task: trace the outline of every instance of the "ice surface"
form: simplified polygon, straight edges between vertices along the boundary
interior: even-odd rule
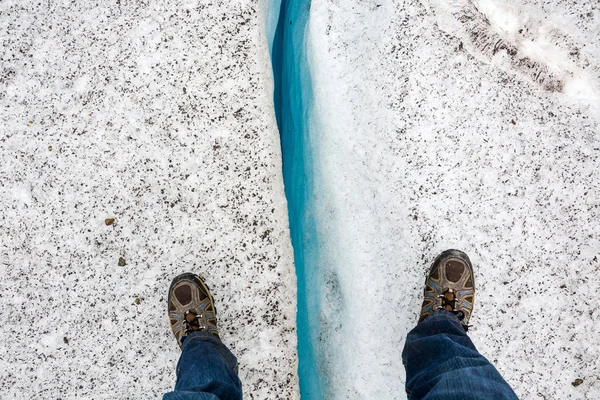
[[[296,288],[282,180],[279,138],[272,106],[272,77],[265,34],[263,3],[248,1],[209,2],[193,1],[38,2],[21,0],[0,2],[0,157],[0,218],[2,229],[0,276],[0,398],[5,399],[156,399],[173,387],[179,350],[168,326],[165,294],[171,279],[178,273],[191,270],[204,276],[215,294],[223,339],[240,361],[240,374],[247,399],[298,398],[295,320]],[[115,218],[114,225],[105,225],[105,218]]]
[[[315,194],[323,287],[317,357],[323,371],[324,399],[403,399],[404,371],[400,358],[405,336],[417,321],[425,272],[432,259],[445,248],[465,249],[475,263],[478,292],[470,336],[523,399],[596,399],[600,397],[599,367],[600,319],[597,306],[600,262],[600,126],[596,90],[598,86],[600,49],[599,10],[586,1],[515,2],[495,1],[453,2],[312,0],[308,46],[315,98],[310,134],[314,155]],[[576,388],[570,383],[579,377],[585,382]]]

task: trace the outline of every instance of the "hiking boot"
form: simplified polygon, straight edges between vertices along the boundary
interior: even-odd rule
[[[183,339],[190,333],[194,331],[207,331],[219,337],[217,328],[216,311],[214,304],[213,298],[207,286],[201,278],[191,273],[184,273],[174,278],[170,286],[168,294],[168,311],[171,327],[174,334],[181,349]]]
[[[450,249],[443,252],[433,261],[425,281],[424,299],[418,324],[422,322],[434,311],[442,309],[451,312],[457,316],[466,330],[468,329],[468,323],[473,309],[475,293],[473,267],[468,257],[463,251]]]

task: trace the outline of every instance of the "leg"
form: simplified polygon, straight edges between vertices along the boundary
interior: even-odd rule
[[[172,282],[168,294],[168,313],[173,333],[182,351],[177,368],[177,381],[174,391],[164,395],[162,400],[242,400],[242,395],[241,383],[237,374],[237,361],[235,357],[220,340],[217,324],[217,314],[212,295],[208,287],[200,277],[190,273],[186,273],[176,277]]]
[[[440,310],[430,315],[421,323],[416,326],[408,335],[402,357],[406,368],[406,389],[410,399],[444,400],[495,399],[518,399],[513,391],[490,362],[478,352],[466,333],[464,328],[459,319],[451,312]]]
[[[408,335],[402,357],[407,373],[406,390],[410,400],[436,400],[517,399],[516,395],[488,360],[480,354],[466,334],[475,299],[475,282],[473,268],[468,256],[460,250],[446,250],[435,259],[430,268],[425,282],[424,299],[418,324]]]
[[[237,375],[237,361],[235,357],[216,336],[206,331],[197,331],[189,334],[183,342],[182,353],[177,368],[177,381],[174,391],[164,395],[163,400],[238,400],[242,399],[241,383]]]

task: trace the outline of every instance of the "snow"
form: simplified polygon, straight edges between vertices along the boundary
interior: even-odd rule
[[[0,247],[0,394],[5,399],[122,399],[159,398],[175,384],[175,367],[180,351],[170,331],[166,310],[166,293],[171,279],[184,270],[204,275],[217,301],[222,338],[238,358],[246,399],[298,398],[295,320],[296,284],[281,171],[279,138],[272,105],[272,84],[262,5],[250,0],[213,4],[193,0],[184,4],[155,0],[143,2],[63,2],[3,1],[0,5],[0,156],[0,219],[3,232]],[[115,218],[114,226],[106,226],[105,218]],[[127,265],[118,266],[120,256]]]
[[[316,96],[309,138],[314,154],[316,222],[320,245],[321,311],[317,357],[323,374],[324,399],[403,399],[404,371],[400,358],[405,336],[417,321],[425,272],[436,254],[447,248],[463,248],[475,263],[478,292],[470,336],[481,352],[493,362],[522,399],[566,398],[591,400],[600,396],[598,376],[600,339],[592,333],[600,329],[596,308],[599,260],[600,152],[598,97],[600,42],[597,13],[587,1],[564,1],[513,3],[499,1],[453,2],[313,0],[309,25],[309,61]],[[580,377],[585,382],[576,388],[570,383]]]

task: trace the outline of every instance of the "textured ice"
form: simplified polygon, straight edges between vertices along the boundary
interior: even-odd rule
[[[600,284],[600,127],[597,95],[600,51],[599,8],[586,1],[511,2],[499,1],[450,2],[313,0],[308,44],[316,100],[309,141],[313,144],[317,224],[321,253],[321,328],[317,345],[326,399],[402,399],[404,380],[401,352],[407,332],[416,324],[425,272],[432,259],[445,248],[461,248],[471,256],[476,268],[478,292],[470,336],[523,399],[600,399],[599,367],[600,331],[597,288]],[[580,386],[571,385],[576,378],[584,379]]]
[[[0,2],[0,195],[2,232],[0,274],[0,398],[5,399],[156,399],[173,387],[179,350],[167,324],[165,294],[171,279],[178,273],[191,270],[204,276],[215,294],[223,339],[240,361],[240,374],[247,399],[298,398],[295,320],[296,288],[282,180],[279,140],[272,104],[272,79],[261,3],[252,1],[204,2],[130,1],[16,1]],[[106,218],[115,218],[114,225],[105,225]]]

